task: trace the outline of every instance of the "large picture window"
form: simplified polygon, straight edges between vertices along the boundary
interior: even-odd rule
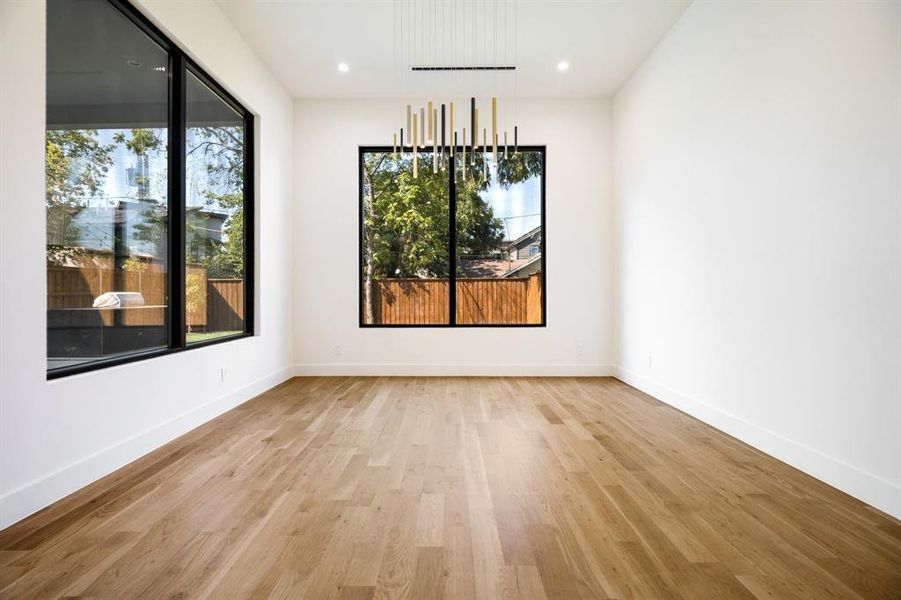
[[[47,375],[54,377],[252,334],[251,218],[252,214],[252,116],[127,3],[111,0],[47,0],[47,116],[46,139],[47,291]]]
[[[418,176],[414,178],[412,148],[395,154],[391,147],[361,147],[360,154],[360,325],[364,327],[433,326],[541,326],[546,323],[544,193],[545,147],[520,147],[517,153],[511,147],[496,165],[478,152],[462,161],[462,148],[444,150],[441,168],[433,169],[432,149],[418,152]]]

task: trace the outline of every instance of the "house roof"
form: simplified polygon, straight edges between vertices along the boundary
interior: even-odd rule
[[[540,225],[533,229],[523,234],[517,238],[513,240],[504,243],[509,247],[512,246],[516,246],[522,242],[528,240],[532,238],[542,230]]]
[[[516,276],[519,272],[524,270],[535,263],[541,261],[542,257],[540,253],[530,257],[530,258],[514,262],[518,263],[502,276],[508,278]]]
[[[526,258],[514,260],[500,259],[467,259],[461,258],[458,262],[460,269],[465,276],[476,278],[507,278],[515,276],[517,272],[541,259],[541,255],[539,254]]]

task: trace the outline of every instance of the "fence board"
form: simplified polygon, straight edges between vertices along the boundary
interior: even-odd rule
[[[542,294],[542,286],[541,273],[535,273],[528,276],[527,307],[527,323],[541,323],[543,306],[541,294]]]
[[[460,279],[456,281],[457,295],[456,322],[460,324],[537,324],[541,322],[541,274],[533,274],[526,278],[506,279]],[[449,301],[449,287],[447,279],[381,279],[372,283],[373,324],[444,324],[448,323]]]
[[[241,331],[244,327],[244,282],[240,279],[208,279],[208,285],[207,330],[216,332],[223,331]]]

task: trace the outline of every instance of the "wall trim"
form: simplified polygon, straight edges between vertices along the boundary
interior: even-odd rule
[[[294,369],[288,366],[204,404],[191,409],[75,462],[21,486],[0,496],[0,530],[9,526],[92,483],[216,417],[232,409],[292,377]]]
[[[848,464],[751,422],[689,397],[663,385],[621,367],[615,367],[614,377],[750,445],[759,450],[888,514],[901,519],[901,486]]]
[[[299,377],[310,376],[573,376],[588,377],[611,376],[615,373],[614,365],[594,364],[495,364],[473,363],[306,363],[295,365],[294,375]]]

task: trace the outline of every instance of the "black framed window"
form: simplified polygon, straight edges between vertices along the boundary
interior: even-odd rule
[[[46,142],[47,286],[47,377],[62,376],[252,334],[253,117],[128,3],[115,0],[47,0],[47,109]]]
[[[546,325],[545,224],[545,147],[539,145],[501,151],[496,165],[489,154],[467,152],[464,162],[462,147],[438,149],[437,161],[431,148],[418,150],[417,177],[413,177],[413,153],[409,147],[395,154],[391,147],[361,147],[359,151],[360,213],[360,327],[539,326]]]

